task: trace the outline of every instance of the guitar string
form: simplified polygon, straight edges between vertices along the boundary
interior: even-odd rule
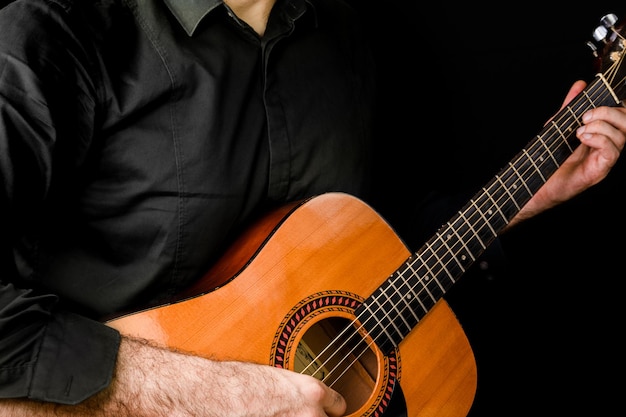
[[[349,331],[350,329],[354,329],[357,331],[347,339],[339,348],[334,350],[335,354],[338,354],[352,338],[353,336],[357,336],[359,330],[364,330],[365,324],[369,322],[370,318],[376,320],[376,316],[371,314],[368,319],[361,323],[359,328],[354,327],[361,317],[356,317],[352,322],[350,326],[346,327],[342,333]],[[371,338],[361,353],[355,355],[353,361],[345,367],[345,370],[336,378],[335,378],[334,382],[330,383],[329,386],[333,386],[354,363],[364,354],[380,335],[385,331],[384,330],[377,335],[370,334],[369,337]],[[424,291],[428,291],[428,284],[423,283],[430,280],[430,276],[417,276],[418,281],[421,285],[420,289],[416,292],[412,290],[416,287],[410,288],[411,292],[417,295],[419,301],[419,295]],[[540,146],[543,150],[542,157],[541,161],[548,161],[551,159],[543,157],[552,155],[551,149],[544,147],[546,146]],[[568,110],[571,112],[572,105],[569,105],[560,112],[557,116],[557,118],[560,114],[565,115],[565,119],[570,119],[572,118],[571,114],[564,110]],[[517,182],[522,180],[519,175],[515,175],[514,176],[512,172],[510,176],[504,177],[507,181],[502,182],[507,183],[513,177],[515,177],[514,182],[514,187],[517,186]],[[330,375],[332,375],[335,371],[335,370],[339,369],[339,365],[346,365],[342,363],[348,355],[342,359],[341,359],[334,369],[325,376],[323,380],[326,381]],[[407,282],[405,280],[404,283],[400,285],[400,287],[394,285],[395,290],[397,295],[404,299],[404,296],[400,292],[401,289],[406,286]],[[331,346],[329,345],[326,349],[319,354],[316,359],[313,360],[310,365],[305,368],[306,369],[301,372],[305,372],[309,366],[319,360],[325,352]],[[316,374],[318,370],[323,369],[328,362],[332,359],[334,355],[332,355],[323,362],[322,366],[318,367],[316,371],[312,375]],[[470,215],[465,217],[469,220],[477,214],[480,216],[483,216],[482,212],[475,210],[473,210]],[[364,340],[361,338],[359,344],[355,345],[349,353],[351,356],[354,352]],[[437,279],[441,272],[441,271],[434,274],[431,271],[431,273],[437,282],[437,285],[441,286]],[[577,105],[576,101],[581,101],[584,103],[588,102],[584,100],[582,95],[578,98],[581,100],[575,100],[574,105]],[[460,264],[454,255],[453,255],[451,259],[446,262],[451,262],[455,261]],[[341,334],[330,344],[340,341],[340,337],[346,336]],[[401,273],[396,275],[396,281],[400,278],[404,272],[406,272],[408,268]],[[378,300],[374,300],[381,306],[378,311],[383,311],[382,306]],[[562,132],[558,131],[557,137],[563,137]],[[438,260],[437,264],[440,264],[445,267],[447,265]],[[403,311],[409,309],[410,311],[410,305],[402,309]],[[524,174],[528,172],[532,167],[528,165],[528,168]],[[503,194],[503,198],[509,198],[507,194]],[[593,84],[589,90],[588,92],[592,92],[593,88]],[[409,267],[413,267],[411,266],[414,265],[415,261],[413,261],[413,264],[408,264]],[[405,322],[410,331],[412,326],[410,326]],[[435,254],[431,252],[431,256],[430,261],[432,258]],[[602,85],[599,81],[595,83],[601,86]],[[449,278],[454,282],[456,281],[450,276]],[[568,133],[571,134],[572,132],[571,127]],[[554,140],[554,137],[550,137],[549,140]],[[557,150],[559,146],[563,146],[557,143]],[[437,235],[432,237],[432,239],[436,239]],[[545,162],[541,162],[541,165],[545,165]],[[581,115],[584,112],[579,110]],[[389,319],[392,324],[393,324],[393,320]],[[521,157],[519,154],[518,162]],[[493,200],[490,200],[495,203],[497,203]],[[442,236],[439,236],[440,241]],[[436,302],[439,300],[432,300]],[[397,333],[402,334],[401,331]],[[575,113],[574,115],[575,119],[576,117]],[[579,127],[580,123],[579,121],[578,125]],[[487,226],[491,226],[488,223]],[[425,311],[426,314],[429,311]],[[432,295],[429,296],[432,298]],[[586,108],[588,109],[592,107]],[[509,222],[505,220],[507,223]],[[420,258],[419,256],[416,258]],[[428,261],[428,259],[425,260]]]
[[[424,288],[428,288],[427,287],[426,285],[422,285],[420,292],[422,292]],[[368,320],[366,321],[362,324],[362,327],[366,324]],[[423,280],[423,277],[417,277],[421,280]],[[372,315],[374,316],[370,316],[373,318],[375,318],[375,315]],[[322,352],[322,354],[324,353],[326,352]],[[318,369],[322,369],[324,368],[320,368]],[[373,337],[375,338],[374,335]],[[344,343],[345,345],[345,342]],[[306,368],[305,369],[306,371]]]
[[[332,387],[343,375],[359,358],[363,354],[368,350],[371,345],[378,337],[382,335],[383,330],[380,331],[382,332],[376,335],[372,334],[369,335],[372,339],[367,345],[361,354],[355,355],[353,361],[347,366],[345,366],[345,370],[335,379],[335,381],[327,385]],[[428,284],[423,283],[431,279],[429,275],[424,276],[417,276],[418,282],[422,285],[416,294],[415,291],[411,292],[417,295],[419,301],[419,295],[424,291],[428,291]],[[347,339],[343,343],[339,348],[334,350],[337,354],[344,349],[346,344],[351,340],[352,340],[352,336],[358,335],[355,333]],[[376,320],[376,316],[374,311],[374,314],[370,315],[368,319],[363,322],[360,327],[355,330],[363,330],[365,326],[369,321],[371,319]],[[356,349],[360,346],[358,344],[353,347],[351,351],[343,357],[345,359],[340,360],[339,364],[342,364],[346,358],[353,354],[355,349]],[[469,216],[466,215],[463,217],[470,221],[475,214],[482,215],[477,211],[472,211]],[[348,327],[344,330],[344,333],[350,329],[353,328],[356,323],[359,319],[359,317],[352,321],[352,326]],[[327,374],[323,380],[325,381],[334,373],[338,366],[337,366]],[[316,369],[324,369],[325,365],[332,359],[333,355],[331,355],[321,366]],[[441,286],[438,281],[437,277],[441,271],[437,273],[429,272],[434,277],[437,282],[437,285]],[[406,268],[403,273],[399,273],[395,278],[398,279],[410,268]],[[378,300],[374,299],[380,307],[379,311],[384,311],[381,304]],[[503,181],[503,183],[508,183],[512,175],[512,174],[507,177],[502,177],[508,179]],[[515,175],[514,186],[515,182],[520,180],[519,175]],[[550,154],[550,150],[543,147],[544,151],[544,157],[546,152]],[[436,254],[430,249],[431,259],[432,261],[432,257]],[[436,264],[441,264],[445,267],[445,264],[443,264],[438,259]],[[399,294],[397,287],[395,285],[392,287],[396,288],[396,293]],[[412,267],[415,263],[414,261],[413,264],[408,264],[409,267]],[[359,344],[365,341],[360,338]],[[318,361],[320,356],[326,352],[322,352],[317,359]],[[572,117],[568,115],[565,119],[569,119]],[[503,194],[504,197],[508,199],[507,194]],[[334,341],[338,341],[341,334]],[[390,321],[393,325],[393,320],[390,319]],[[558,136],[562,136],[560,131]],[[419,255],[417,260],[421,260]],[[425,259],[426,263],[427,263],[429,259]],[[404,287],[405,285],[403,284],[399,287]],[[439,300],[433,300],[435,303]],[[431,240],[436,238],[434,236]],[[431,294],[428,295],[432,298]],[[567,114],[564,111],[563,114]],[[553,137],[549,139],[554,139]],[[415,287],[412,289],[410,288],[412,291]],[[410,308],[406,307],[405,309]],[[424,312],[427,313],[427,310]],[[402,295],[400,295],[403,299]],[[485,245],[482,246],[486,247]],[[451,280],[454,281],[454,279]],[[315,375],[315,373],[312,374]],[[380,294],[383,295],[385,294]]]
[[[558,114],[557,115],[557,120],[561,114],[565,114],[569,112],[569,113],[573,115],[575,120],[579,117],[573,112],[572,111],[572,105],[569,105],[563,109],[563,111]],[[569,144],[567,143],[567,139],[570,137],[573,132],[574,131],[569,128],[568,132],[570,136],[566,137],[564,137],[562,132],[558,130],[558,133],[556,137],[559,138],[559,137],[565,139],[565,146],[566,144],[569,148]],[[574,100],[573,104],[576,105],[577,103],[580,104],[581,99],[583,104],[586,104],[587,102],[586,100],[582,100],[584,96],[580,96],[580,97],[575,100]],[[557,146],[556,150],[557,150],[563,145],[559,145],[558,142],[554,142],[554,137],[550,137],[552,138],[547,138],[553,141],[552,144],[556,144]],[[592,84],[589,89],[584,91],[585,94],[589,93],[593,91],[594,84]],[[335,382],[338,381],[341,377],[349,368],[348,366],[344,371],[339,377],[335,379]],[[425,289],[427,292],[427,285],[422,284],[422,286],[419,292],[423,291]],[[551,149],[547,148],[545,149],[549,155],[551,157],[553,153],[552,153]],[[543,159],[546,155],[545,151],[542,155],[542,161],[549,161],[549,158]],[[587,108],[582,110],[582,112],[579,108],[580,113],[578,114],[582,114],[585,111],[591,108],[592,107],[587,107]],[[602,85],[601,81],[596,80],[595,85],[603,86]],[[515,181],[517,181],[520,179],[520,175],[518,174],[514,176],[516,177]],[[373,337],[373,341],[374,340],[383,333],[379,333],[379,335],[375,336],[369,336]],[[357,360],[360,355],[357,355],[357,356],[350,365],[350,366]],[[609,93],[602,98],[605,98],[609,97],[612,95]],[[593,103],[593,98],[587,96],[589,100]],[[368,349],[373,342],[372,340],[367,346]],[[569,119],[572,117],[568,114],[565,119]],[[436,281],[438,276],[437,274],[433,274]],[[325,379],[332,374],[333,371],[327,375]],[[511,176],[507,176],[507,180],[510,180]],[[623,78],[621,81],[620,79],[620,84],[624,82]],[[423,277],[417,277],[421,280],[423,280]],[[535,141],[533,144],[534,145],[539,143]],[[613,66],[617,68],[617,63]],[[610,76],[610,71],[606,73]],[[551,125],[546,125],[548,126],[547,128],[549,129]],[[365,326],[363,325],[365,324],[361,325],[361,329]],[[354,325],[358,318],[353,322]],[[408,326],[410,331],[411,330],[411,326]],[[601,90],[601,92],[606,91],[608,90]],[[580,122],[579,122],[577,126],[580,126]],[[544,140],[540,136],[539,139]],[[528,169],[532,168],[528,165]],[[434,300],[435,304],[438,300]],[[375,318],[375,316],[371,316],[371,318]],[[357,346],[356,345],[353,349],[354,352],[354,350]],[[367,348],[362,352],[366,352]],[[455,280],[451,277],[452,281],[454,281]],[[426,309],[425,313],[429,312]],[[514,183],[515,187],[516,186],[518,185]],[[440,235],[439,234],[439,239],[441,239]],[[397,288],[395,292],[398,292]],[[471,213],[470,217],[473,215]],[[475,210],[473,213],[476,213]],[[620,55],[620,59],[622,58]],[[618,98],[616,97],[614,96],[614,98]],[[519,156],[521,157],[521,153]],[[557,162],[557,166],[559,165]],[[483,215],[479,213],[481,216]],[[440,261],[437,263],[441,263]],[[435,237],[432,238],[435,239]],[[428,279],[428,277],[425,278]],[[439,282],[438,285],[440,285]],[[544,146],[545,148],[545,143]],[[518,160],[519,162],[519,157]],[[512,170],[511,173],[512,175]],[[522,182],[524,181],[523,179]],[[455,260],[457,259],[452,259]],[[457,262],[458,264],[458,259]],[[393,325],[393,320],[392,323]]]
[[[435,279],[435,280],[440,287],[442,285],[438,283],[437,277],[439,273],[433,273],[431,270],[430,275],[419,276],[417,276],[419,285],[421,283],[420,289],[416,292],[412,290],[416,287],[411,288],[409,287],[410,292],[416,295],[418,300],[420,295],[425,291],[428,291],[428,284],[424,284],[424,282],[429,281],[431,274]],[[372,339],[367,345],[365,349],[359,354],[354,355],[354,360],[347,366],[345,366],[345,370],[336,378],[335,377],[335,382],[339,380],[343,375],[350,367],[350,366],[356,362],[362,354],[364,354],[371,345],[378,337],[382,335],[383,330],[381,330],[381,333],[376,334],[370,333],[369,335]],[[355,330],[363,330],[365,326],[371,319],[376,320],[376,312],[372,312],[375,314],[370,315],[368,319],[362,322],[361,326]],[[404,272],[397,274],[395,278],[397,280],[408,270],[415,264],[415,260],[412,264],[408,263],[408,268],[405,269]],[[333,352],[338,352],[345,348],[345,345],[350,341],[352,336],[351,336],[337,349]],[[482,215],[477,211],[473,211],[469,216],[465,215],[464,217],[469,221],[471,221],[475,214]],[[400,295],[401,298],[405,298],[399,293],[399,289],[401,289],[406,285],[401,283],[400,288],[396,285],[392,285],[393,288],[396,288],[396,295]],[[360,346],[357,344],[352,349],[350,352],[343,357],[346,358],[353,354],[355,350]],[[380,307],[378,311],[384,311],[382,307],[384,303],[381,304],[374,295],[374,300]],[[335,368],[327,374],[324,380],[327,380],[335,371],[339,367],[335,367]],[[352,323],[352,329],[359,318],[358,316]],[[434,251],[430,250],[431,258],[436,255]],[[436,263],[437,265],[441,264],[445,267],[445,264],[442,264],[440,260],[438,259]],[[515,181],[519,181],[519,175],[515,175]],[[332,360],[332,355],[323,363],[326,364],[331,358]],[[417,260],[421,260],[421,256],[417,256]],[[510,179],[512,177],[510,176],[502,178]],[[427,314],[427,309],[422,305],[422,306]],[[389,321],[393,324],[393,320],[389,318]],[[364,341],[361,339],[358,343],[360,344]],[[346,359],[343,359],[338,363],[340,364]],[[503,183],[507,183],[510,181],[504,180]],[[409,327],[405,320],[405,322],[410,331],[410,325]],[[430,260],[429,259],[425,259],[426,263]],[[349,327],[344,331],[347,331],[351,328]],[[317,369],[324,369],[324,367],[320,367]],[[329,384],[330,386],[334,385],[334,381],[333,383]],[[432,298],[432,294],[427,295]],[[435,303],[439,300],[431,300],[435,302]],[[404,310],[409,309],[407,306]],[[567,116],[567,118],[571,118],[571,116]],[[339,340],[338,336],[335,340]],[[379,294],[384,296],[384,293]],[[460,235],[461,239],[459,241],[463,240]],[[507,197],[506,193],[504,196]],[[353,336],[357,334],[356,332]],[[544,149],[545,154],[545,146]],[[392,278],[393,281],[393,275]]]

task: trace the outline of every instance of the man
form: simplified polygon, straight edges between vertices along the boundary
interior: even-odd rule
[[[0,290],[0,398],[0,411],[6,416],[89,415],[140,416],[341,416],[345,410],[345,399],[315,378],[270,366],[207,359],[159,348],[147,342],[123,336],[101,322],[103,318],[141,307],[165,304],[198,279],[219,256],[228,242],[265,209],[329,191],[341,191],[366,199],[372,194],[368,176],[374,158],[371,147],[376,95],[372,60],[355,13],[339,0],[126,1],[16,0],[0,11],[0,170],[3,179]],[[617,160],[625,142],[626,112],[621,108],[600,107],[586,113],[577,135],[583,143],[519,214],[513,224],[571,198],[604,178]],[[580,81],[571,88],[566,103],[586,86]]]

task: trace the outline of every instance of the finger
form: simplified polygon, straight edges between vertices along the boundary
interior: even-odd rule
[[[580,93],[586,88],[587,84],[585,81],[579,80],[575,82],[574,82],[562,103],[561,108],[562,109],[575,97]]]
[[[608,139],[615,148],[621,152],[625,145],[626,139],[626,114],[611,108],[603,107],[587,112],[583,117],[584,125],[577,129],[577,135],[581,140],[584,143],[595,148],[609,146],[604,144],[598,136],[604,136],[604,139]]]
[[[578,129],[577,133],[581,140],[590,139],[592,134],[604,134],[613,142],[620,151],[623,149],[626,141],[626,109],[622,108],[601,107],[588,111],[583,116],[583,121],[585,125]]]
[[[337,392],[329,388],[328,388],[326,396],[325,395],[323,406],[325,411],[329,417],[338,417],[343,416],[346,411],[347,405],[345,400],[343,396]]]
[[[624,135],[608,125],[604,123],[598,123],[591,126],[587,126],[584,132],[577,134],[582,143],[595,150],[606,159],[611,160],[617,160],[624,146]]]
[[[586,88],[587,84],[585,81],[579,80],[572,85],[561,105],[559,111],[566,107],[567,104],[575,97],[579,94]],[[550,122],[555,115],[551,116],[546,122],[546,124]]]

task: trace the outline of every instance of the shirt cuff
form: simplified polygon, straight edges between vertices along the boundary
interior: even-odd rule
[[[63,404],[77,404],[107,387],[112,380],[121,338],[118,331],[102,323],[71,313],[53,314],[53,319],[47,326],[35,367],[28,398]]]

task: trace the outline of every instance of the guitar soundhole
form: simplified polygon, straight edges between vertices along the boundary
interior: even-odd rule
[[[295,371],[313,376],[321,380],[344,396],[348,405],[347,414],[353,413],[364,405],[372,395],[376,388],[379,377],[379,366],[376,352],[372,349],[373,343],[368,339],[363,337],[352,325],[350,320],[338,317],[332,317],[320,321],[312,325],[305,333],[297,346],[296,355],[293,362]]]

